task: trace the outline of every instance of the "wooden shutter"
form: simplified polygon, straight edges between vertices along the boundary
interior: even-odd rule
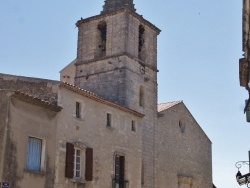
[[[66,157],[65,172],[65,177],[69,178],[73,178],[74,174],[74,145],[70,143],[67,143],[66,146]]]
[[[125,157],[124,156],[120,156],[120,188],[124,188],[125,186],[125,181],[124,183],[125,177]]]
[[[124,156],[120,156],[120,179],[123,180],[125,179],[125,157]]]
[[[86,181],[92,181],[93,179],[93,148],[87,148],[86,151],[86,169],[85,167],[86,171],[85,176]]]

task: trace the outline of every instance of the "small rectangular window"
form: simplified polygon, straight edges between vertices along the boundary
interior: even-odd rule
[[[131,123],[131,130],[135,132],[136,132],[136,128],[135,121],[132,120]]]
[[[107,113],[107,127],[111,127],[111,114]]]
[[[76,113],[75,111],[76,115],[76,118],[80,118],[80,103],[78,102],[76,102]]]
[[[26,159],[26,169],[32,171],[41,171],[42,157],[42,140],[37,138],[31,137],[29,137],[28,140],[27,156]]]

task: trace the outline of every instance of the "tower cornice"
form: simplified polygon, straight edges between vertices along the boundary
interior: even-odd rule
[[[122,53],[120,54],[113,55],[102,57],[97,59],[97,58],[91,60],[81,61],[79,63],[79,61],[74,64],[76,66],[86,64],[94,63],[98,61],[101,61],[109,59],[116,58],[123,56],[125,56],[131,59],[132,59],[137,62],[141,65],[145,66],[146,67],[147,67],[153,71],[158,72],[159,72],[159,71],[156,66],[153,66],[146,64],[141,60],[137,58],[134,58],[134,56],[130,54],[126,53]]]
[[[79,27],[80,27],[82,23],[86,23],[94,20],[98,20],[102,18],[104,19],[105,17],[114,15],[120,13],[125,12],[132,15],[138,19],[142,21],[141,22],[157,32],[158,36],[160,34],[161,30],[153,24],[147,20],[143,18],[143,16],[138,14],[138,13],[135,12],[130,10],[131,9],[125,8],[124,8],[111,12],[109,12],[107,13],[94,16],[84,19],[81,19],[76,22],[76,26]]]

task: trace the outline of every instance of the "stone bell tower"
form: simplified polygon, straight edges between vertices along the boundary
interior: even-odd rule
[[[75,85],[81,88],[91,91],[104,98],[129,108],[145,114],[142,124],[143,129],[142,136],[143,167],[142,180],[142,187],[154,188],[154,126],[156,125],[157,113],[157,36],[160,32],[158,28],[142,17],[141,15],[137,14],[132,0],[106,0],[103,9],[99,15],[77,21],[76,25],[78,28],[78,41],[75,78]]]

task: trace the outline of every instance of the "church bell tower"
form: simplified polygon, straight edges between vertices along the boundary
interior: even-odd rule
[[[133,0],[106,0],[102,11],[99,15],[84,19],[79,20],[76,24],[78,28],[78,42],[76,66],[75,85],[98,94],[104,98],[132,109],[140,111],[140,106],[144,107],[149,106],[156,109],[157,101],[157,36],[160,30],[135,12]],[[150,97],[150,101],[146,102],[149,93],[155,94],[154,97]]]
[[[78,28],[78,40],[75,79],[75,85],[81,88],[91,91],[108,100],[139,112],[145,115],[142,121],[142,151],[143,159],[142,164],[143,168],[142,177],[142,187],[154,188],[155,184],[154,169],[155,160],[154,151],[154,128],[156,124],[157,118],[157,37],[160,32],[158,28],[145,19],[137,13],[132,0],[106,0],[103,9],[99,15],[77,21],[76,25]]]

